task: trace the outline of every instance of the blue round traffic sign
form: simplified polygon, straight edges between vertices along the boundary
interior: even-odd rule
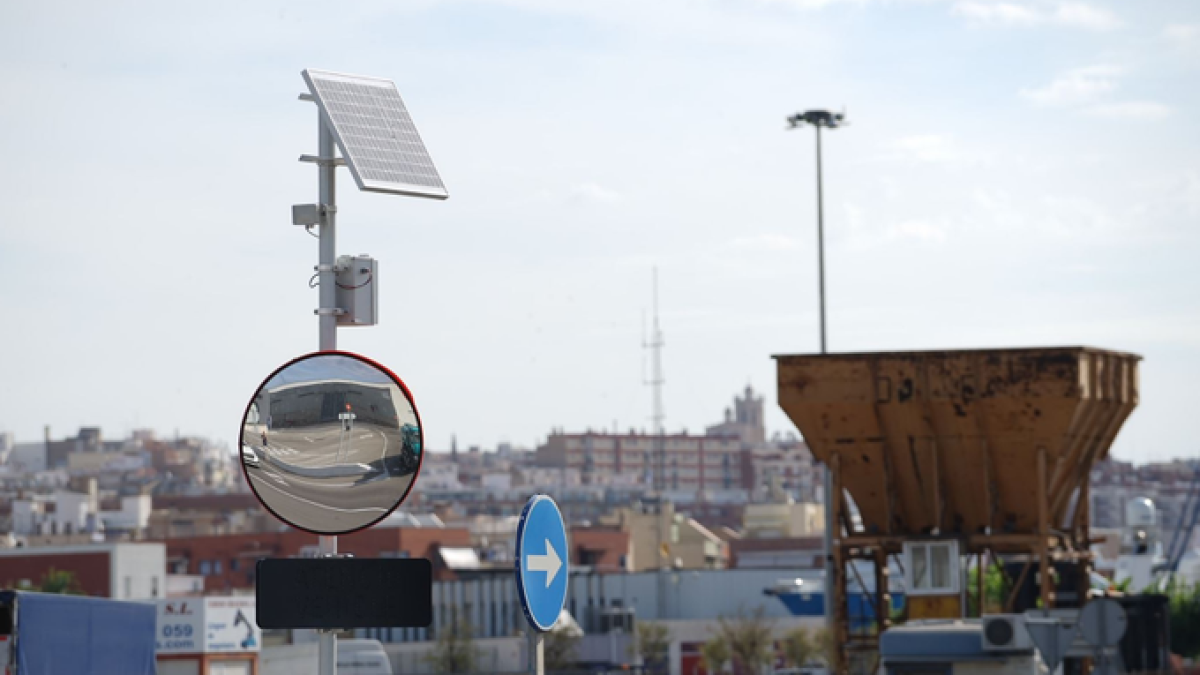
[[[532,627],[543,632],[549,631],[557,621],[566,600],[569,563],[565,524],[556,503],[548,495],[534,495],[527,503],[518,522],[516,548],[516,574],[518,593],[525,615]]]

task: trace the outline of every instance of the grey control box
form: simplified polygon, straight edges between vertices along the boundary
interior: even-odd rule
[[[338,256],[336,266],[336,306],[344,311],[337,316],[337,325],[342,326],[369,326],[376,325],[378,321],[378,264],[375,259],[364,256]]]

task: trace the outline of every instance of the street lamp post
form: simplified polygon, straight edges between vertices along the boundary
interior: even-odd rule
[[[824,256],[821,133],[822,128],[834,129],[844,125],[844,114],[821,110],[811,110],[786,117],[791,129],[799,128],[807,124],[813,126],[816,132],[816,148],[818,227],[819,295],[820,327],[820,354],[827,353]],[[827,629],[831,638],[836,639],[835,613],[833,605],[836,574],[842,572],[836,568],[833,553],[833,533],[834,527],[832,502],[833,480],[827,465],[823,483],[824,509],[824,539],[825,557],[824,610]]]

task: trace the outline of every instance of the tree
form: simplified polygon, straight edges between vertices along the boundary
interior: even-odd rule
[[[785,634],[782,643],[783,654],[788,666],[803,667],[819,656],[819,648],[809,631],[802,627],[796,627]]]
[[[1167,587],[1170,634],[1171,651],[1187,658],[1200,657],[1200,584],[1192,585],[1177,581],[1173,576]]]
[[[435,672],[443,675],[473,672],[479,659],[479,654],[474,647],[473,630],[466,617],[460,619],[456,618],[442,630],[437,631],[435,647],[425,659]]]
[[[544,634],[543,649],[544,666],[547,671],[553,671],[566,670],[574,666],[577,658],[576,652],[580,638],[565,629],[561,629],[556,626],[554,629]]]
[[[710,675],[723,672],[727,663],[731,660],[729,645],[722,637],[713,637],[704,643],[701,647],[701,657],[704,668]]]
[[[999,565],[992,564],[985,569],[982,608],[984,613],[1000,613],[1011,589],[1008,581]],[[972,616],[981,614],[980,609],[980,595],[977,571],[972,571],[969,576],[968,585],[968,599],[969,611]]]
[[[67,570],[58,570],[51,566],[42,576],[37,585],[26,583],[18,584],[18,590],[26,590],[60,594],[77,595],[86,595],[81,586],[75,573]]]
[[[822,662],[827,666],[835,661],[838,648],[835,644],[832,638],[832,634],[825,625],[813,632],[813,642],[816,658]]]
[[[637,622],[636,627],[636,641],[635,648],[643,663],[645,673],[669,673],[669,652],[671,637],[669,628],[662,624],[650,622]]]
[[[765,610],[761,606],[748,615],[742,610],[733,618],[719,617],[717,637],[727,642],[735,668],[740,672],[755,674],[772,663],[774,655],[774,644],[772,622],[765,618]]]

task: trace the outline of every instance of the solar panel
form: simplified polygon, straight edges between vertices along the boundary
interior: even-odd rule
[[[314,70],[304,70],[302,74],[360,189],[364,190],[445,199],[448,194],[394,83],[390,80]]]

